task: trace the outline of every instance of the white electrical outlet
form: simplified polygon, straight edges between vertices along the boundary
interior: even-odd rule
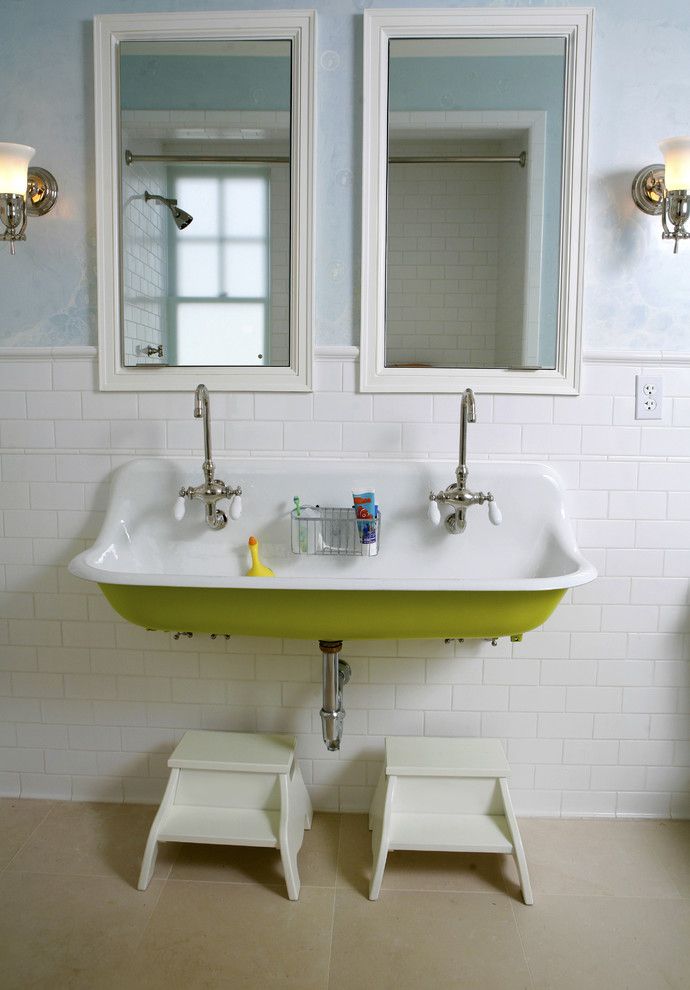
[[[641,420],[658,420],[662,418],[663,386],[661,377],[643,375],[636,375],[635,407],[635,418]]]

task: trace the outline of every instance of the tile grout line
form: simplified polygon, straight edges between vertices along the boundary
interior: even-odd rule
[[[28,844],[38,829],[47,819],[54,809],[57,802],[51,800],[50,806],[42,817],[37,823],[11,857],[0,870],[0,875],[6,873],[11,865]],[[21,796],[13,800],[21,801]]]
[[[162,882],[160,886],[160,890],[158,895],[155,899],[145,923],[142,927],[138,938],[132,947],[130,959],[132,960],[142,945],[147,932],[169,882],[177,859],[180,853],[180,847],[171,862],[166,876],[161,878]],[[138,873],[137,880],[134,881],[134,888],[140,893],[145,893],[142,891],[138,891]],[[154,869],[154,874],[151,878],[149,885],[156,879]]]
[[[336,858],[335,883],[333,889],[333,896],[331,920],[331,928],[326,983],[326,990],[331,986],[331,976],[335,920],[336,903],[338,891],[338,881],[339,877],[342,834],[342,813],[339,814],[338,839]]]
[[[528,973],[532,990],[536,990],[536,986],[532,970],[526,951],[524,941],[521,934],[520,927],[518,923],[515,905],[512,898],[510,898],[510,908],[521,949]]]

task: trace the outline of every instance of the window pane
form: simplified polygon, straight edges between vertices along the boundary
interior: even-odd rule
[[[192,365],[202,363],[206,365],[262,365],[268,363],[268,356],[265,351],[264,306],[259,304],[218,303],[214,304],[194,303],[180,303],[177,307],[177,335],[176,344],[178,365]]]
[[[185,243],[178,242],[176,246],[176,262],[177,274],[175,292],[178,296],[191,296],[218,297],[220,293],[219,272],[219,257],[217,243],[208,244],[191,242]]]
[[[229,243],[224,246],[224,291],[231,297],[265,297],[267,293],[266,249],[264,243],[257,244]]]
[[[173,185],[172,196],[178,200],[178,207],[193,216],[193,222],[183,231],[177,233],[177,237],[189,240],[201,237],[217,237],[219,233],[219,215],[220,181],[215,177],[176,176]]]
[[[224,235],[232,237],[266,237],[267,205],[267,181],[264,177],[239,176],[223,179],[224,225]]]

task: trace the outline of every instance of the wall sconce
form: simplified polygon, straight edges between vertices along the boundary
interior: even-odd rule
[[[674,254],[678,252],[678,240],[690,238],[690,231],[685,230],[685,224],[688,219],[689,209],[688,191],[690,187],[690,137],[678,137],[660,141],[660,149],[664,156],[665,164],[655,164],[644,168],[637,173],[632,183],[632,198],[638,208],[650,215],[662,215],[662,239],[674,239]]]
[[[57,200],[58,188],[54,176],[47,170],[36,166],[30,167],[29,163],[35,152],[34,148],[18,144],[0,142],[0,220],[5,230],[0,236],[0,241],[8,241],[10,245],[10,253],[15,255],[15,241],[26,240],[27,215],[41,216],[49,211]]]

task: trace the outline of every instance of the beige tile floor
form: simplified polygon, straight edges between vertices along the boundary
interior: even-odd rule
[[[533,908],[521,904],[513,862],[506,857],[397,852],[389,856],[379,902],[367,901],[371,844],[365,816],[317,814],[298,859],[303,888],[298,903],[288,901],[276,850],[163,845],[151,886],[142,894],[135,886],[153,807],[0,800],[0,987],[4,990],[88,988],[92,990],[216,990],[289,990],[428,990],[462,988],[473,990],[657,990],[690,987],[690,821],[523,820],[521,824],[535,897]]]

